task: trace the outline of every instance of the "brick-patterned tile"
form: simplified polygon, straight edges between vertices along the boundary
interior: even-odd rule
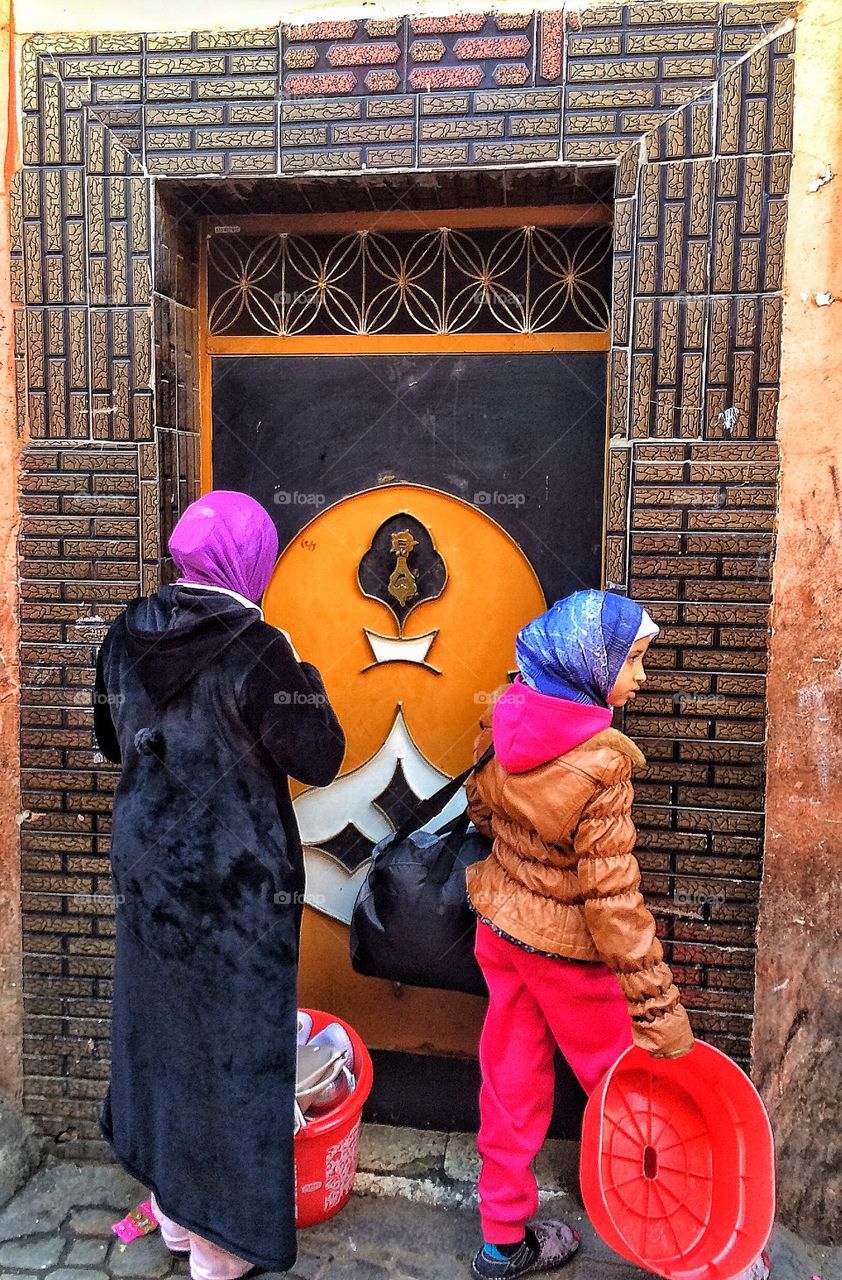
[[[147,109],[145,139],[147,164],[150,172],[162,175],[177,175],[181,173],[204,172],[202,166],[206,161],[209,171],[232,174],[275,174],[278,170],[279,107],[275,102],[246,101],[212,104],[201,104],[194,107],[158,105]]]
[[[531,15],[511,15],[516,25],[500,27],[500,16],[467,14],[448,17],[413,18],[409,21],[407,69],[407,87],[422,92],[449,89],[532,85],[534,81],[535,41],[535,17]]]
[[[633,137],[651,134],[650,153],[651,158],[688,157],[712,154],[713,100],[703,92],[716,78],[720,67],[718,6],[711,4],[667,4],[651,6],[612,6],[584,10],[567,34],[567,72],[564,158],[571,160],[615,158]],[[683,111],[675,111],[684,103],[691,104]]]
[[[381,97],[286,102],[282,104],[281,131],[281,164],[283,173],[300,173],[322,169],[403,168],[415,165],[417,135],[414,99],[408,95],[390,95]]]
[[[282,98],[290,97],[332,95],[352,95],[366,88],[372,93],[401,91],[406,87],[408,33],[405,20],[386,19],[364,22],[355,20],[289,25],[282,28],[282,45],[283,53]],[[389,75],[381,81],[371,74],[382,68],[381,76]]]

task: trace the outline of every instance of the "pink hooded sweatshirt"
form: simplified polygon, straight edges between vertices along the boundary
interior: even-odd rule
[[[610,708],[576,702],[542,693],[528,685],[518,676],[510,688],[498,698],[494,708],[492,725],[495,754],[508,773],[523,773],[558,758],[610,726],[613,714]]]

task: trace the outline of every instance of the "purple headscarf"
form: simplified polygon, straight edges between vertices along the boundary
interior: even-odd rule
[[[247,494],[235,491],[215,490],[194,501],[181,516],[169,539],[169,550],[183,577],[177,580],[232,590],[256,603],[261,599],[270,580],[278,554],[278,535],[271,517],[261,505]]]

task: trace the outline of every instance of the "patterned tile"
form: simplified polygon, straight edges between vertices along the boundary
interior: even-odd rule
[[[710,154],[713,101],[700,102],[719,69],[719,22],[717,5],[669,5],[592,8],[580,11],[577,24],[568,31],[564,158],[581,160],[617,157],[627,139],[656,131],[662,126],[665,134],[655,133],[654,145],[662,152],[660,158]],[[694,101],[691,112],[676,114],[676,107]]]
[[[285,101],[281,109],[281,172],[288,174],[334,169],[393,168],[412,167],[416,162],[416,124],[413,98],[405,95],[395,96]]]
[[[404,20],[383,19],[366,22],[360,20],[328,21],[286,26],[282,29],[283,70],[282,77],[283,96],[289,97],[326,95],[352,95],[367,87],[371,93],[400,91],[405,87],[407,34]]]
[[[704,294],[709,288],[709,240],[713,198],[711,164],[707,161],[651,163],[642,169],[638,206],[636,269],[636,287],[638,295],[673,293]]]
[[[205,161],[209,172],[237,174],[274,174],[278,172],[279,140],[279,107],[276,102],[245,101],[195,106],[147,106],[145,140],[147,166],[150,173],[164,175],[202,172]]]
[[[424,92],[446,89],[493,88],[497,86],[518,86],[534,84],[535,15],[508,15],[510,22],[501,27],[501,15],[463,14],[449,17],[412,17],[408,23],[407,87]]]
[[[758,48],[749,57],[738,60],[726,58],[719,92],[720,102],[718,137],[718,148],[721,155],[734,155],[750,153],[785,152],[790,151],[794,86],[793,40],[790,35]]]

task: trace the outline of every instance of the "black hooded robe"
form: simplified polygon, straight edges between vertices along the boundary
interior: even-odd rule
[[[175,586],[133,601],[111,626],[98,654],[94,730],[104,756],[123,765],[114,799],[111,861],[116,923],[111,1079],[98,1122],[122,1166],[154,1192],[163,1211],[179,1224],[265,1270],[288,1270],[295,1262],[293,1107],[295,1079],[298,941],[304,890],[303,853],[288,787],[288,774],[309,785],[326,786],[338,774],[345,740],[315,667],[296,661],[285,636],[231,596]]]

